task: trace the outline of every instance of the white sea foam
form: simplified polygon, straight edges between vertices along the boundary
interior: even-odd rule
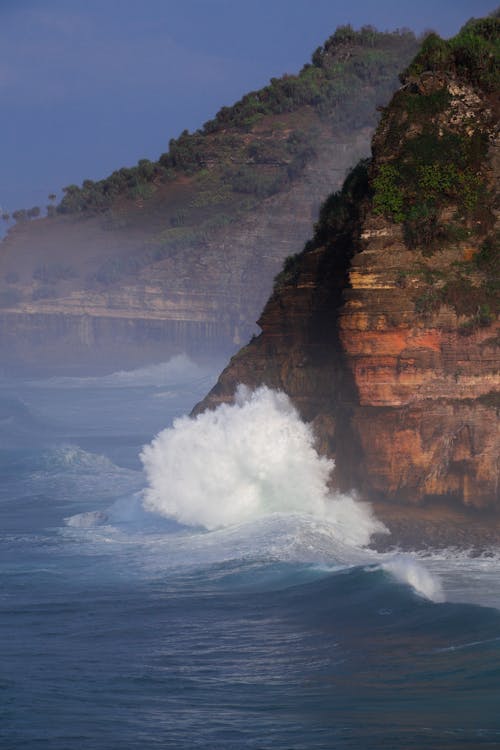
[[[339,541],[353,545],[365,545],[375,531],[383,531],[384,527],[373,515],[369,506],[356,501],[353,497],[332,493],[328,488],[328,481],[334,465],[332,461],[317,454],[314,445],[314,436],[310,426],[302,422],[287,396],[263,386],[253,392],[239,385],[233,405],[223,404],[213,411],[207,411],[194,418],[185,417],[175,420],[173,427],[162,431],[142,452],[141,456],[149,484],[144,493],[144,508],[188,525],[202,526],[210,530],[248,522],[275,513],[304,513],[324,520],[334,527]]]
[[[168,362],[153,364],[130,371],[122,370],[100,378],[94,378],[101,385],[108,385],[112,387],[145,386],[162,386],[185,380],[193,380],[203,376],[204,372],[203,368],[184,354],[173,356]]]
[[[108,460],[68,445],[56,455],[66,471],[95,475],[113,486],[115,500],[111,505],[65,518],[67,532],[85,534],[85,539],[128,547],[140,544],[142,565],[157,571],[235,561],[261,560],[320,565],[328,570],[361,565],[373,569],[383,568],[423,596],[435,601],[443,600],[439,578],[431,575],[421,563],[408,555],[380,553],[364,548],[373,532],[384,530],[384,526],[374,517],[369,506],[350,496],[333,493],[327,486],[334,463],[316,452],[312,428],[303,422],[285,394],[262,387],[253,392],[240,385],[233,405],[224,405],[193,418],[185,416],[175,421],[173,427],[162,431],[141,454],[149,485],[142,493],[134,493],[137,473],[117,468]],[[109,495],[97,486],[98,494],[103,500]]]
[[[45,492],[57,502],[66,504],[81,503],[83,498],[88,502],[103,504],[122,496],[129,496],[143,485],[143,477],[141,472],[115,465],[109,458],[103,455],[88,452],[75,445],[70,444],[56,447],[43,453],[41,466],[31,473],[28,478],[29,485]],[[69,516],[64,519],[67,525],[78,527],[90,527],[99,521],[99,512],[102,508],[97,507],[95,515],[93,510],[87,514],[86,519],[78,518],[73,522]]]
[[[121,471],[108,457],[86,451],[78,446],[73,444],[65,444],[44,452],[44,470],[47,471],[57,472],[66,471],[98,474]]]
[[[399,580],[409,585],[420,595],[435,602],[442,602],[445,598],[442,586],[439,578],[428,570],[418,561],[408,555],[400,554],[388,556],[382,563],[382,568]]]
[[[67,526],[77,528],[92,528],[96,526],[108,522],[108,515],[100,511],[91,511],[89,512],[75,514],[64,519]]]
[[[30,384],[38,386],[74,388],[89,387],[119,388],[136,387],[160,387],[178,383],[183,383],[207,377],[213,372],[213,367],[203,366],[195,362],[185,354],[180,354],[174,356],[166,362],[152,364],[131,370],[120,370],[106,375],[98,376],[76,377],[60,376],[41,381],[36,381]]]

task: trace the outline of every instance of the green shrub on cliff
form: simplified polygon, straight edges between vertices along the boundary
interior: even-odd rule
[[[483,60],[483,70],[494,72],[490,62],[484,63],[484,47],[489,50],[488,62],[494,59],[499,21],[487,18],[485,22],[469,22],[456,40],[445,41],[433,34],[428,37],[423,49],[404,77],[405,85],[394,97],[375,140],[373,165],[364,160],[348,176],[341,191],[330,196],[322,206],[313,239],[307,244],[304,253],[324,245],[332,249],[332,255],[352,254],[359,227],[359,217],[370,204],[374,212],[402,225],[407,247],[417,250],[415,267],[408,269],[408,275],[417,277],[415,303],[416,313],[424,315],[431,314],[444,305],[452,307],[460,318],[464,334],[491,323],[499,307],[499,258],[498,235],[492,234],[495,212],[495,197],[489,187],[490,167],[487,157],[492,128],[495,124],[495,107],[468,112],[463,98],[454,99],[455,86],[448,89],[447,83],[453,76],[461,85],[468,83],[483,90],[483,98],[490,102],[489,86],[491,81],[489,74],[478,84],[476,60]],[[429,264],[426,258],[439,249],[453,247],[459,260],[447,266]],[[288,259],[275,284],[295,283],[301,268],[296,257]],[[403,275],[397,283],[405,287],[406,281]],[[473,254],[483,237],[480,250]],[[473,242],[459,246],[471,238]]]
[[[362,202],[370,192],[369,181],[369,173],[370,159],[362,159],[347,175],[341,190],[330,195],[321,206],[318,221],[315,225],[313,239],[306,247],[317,247],[328,243],[349,232],[351,228],[350,224],[358,215]]]
[[[378,166],[372,172],[373,204],[374,211],[402,225],[406,245],[426,257],[444,248],[454,248],[458,257],[463,258],[464,248],[474,248],[483,237],[479,252],[468,259],[453,263],[441,273],[425,265],[412,270],[419,279],[415,301],[415,312],[428,316],[444,305],[452,307],[461,319],[460,331],[465,335],[490,324],[499,308],[499,259],[498,236],[491,234],[495,219],[495,198],[490,185],[490,166],[487,158],[490,139],[497,119],[492,91],[499,88],[499,63],[500,20],[494,17],[469,22],[455,38],[445,41],[432,34],[426,39],[421,51],[402,77],[404,87],[395,96],[391,106],[385,113],[378,147]],[[467,87],[478,92],[489,105],[478,110],[475,95]]]
[[[303,252],[286,258],[281,272],[275,277],[274,284],[275,290],[284,285],[297,283],[300,275],[302,258],[305,253],[325,245],[332,248],[336,256],[345,261],[354,251],[352,240],[355,233],[355,227],[359,225],[359,217],[366,199],[370,192],[369,179],[370,159],[362,159],[347,175],[341,190],[331,194],[320,207],[318,220],[314,226],[314,237],[306,243]]]
[[[406,242],[412,248],[423,247],[425,252],[433,252],[443,241],[465,239],[471,232],[484,233],[493,220],[493,212],[484,175],[481,170],[488,147],[487,127],[464,120],[449,128],[440,118],[447,110],[451,116],[454,99],[445,81],[454,78],[488,93],[500,85],[500,19],[492,17],[467,23],[456,37],[446,41],[433,34],[427,37],[419,53],[401,78],[405,86],[395,96],[388,117],[385,145],[387,156],[373,175],[374,203],[375,211],[403,225]],[[455,211],[452,220],[443,221],[443,208],[454,205]],[[459,95],[456,103],[462,107]]]
[[[430,34],[425,40],[419,53],[401,77],[403,82],[426,71],[439,71],[458,75],[468,80],[474,85],[488,91],[496,90],[500,83],[500,20],[497,13],[488,18],[473,19],[467,23],[455,37],[446,41],[441,39],[435,34]]]
[[[274,280],[275,289],[284,284],[295,284],[299,277],[301,265],[301,253],[297,253],[286,258],[283,265],[283,269],[278,273]]]
[[[484,200],[487,191],[484,179],[478,171],[486,153],[487,141],[485,134],[479,131],[474,132],[471,136],[448,132],[440,133],[438,124],[431,121],[424,128],[421,134],[406,140],[396,159],[381,165],[373,177],[374,201],[374,210],[391,218],[398,223],[403,223],[407,242],[410,247],[422,246],[431,250],[436,243],[446,237],[448,228],[440,223],[439,216],[440,209],[447,203],[453,203],[456,207],[458,220],[474,220],[478,211],[484,209]]]

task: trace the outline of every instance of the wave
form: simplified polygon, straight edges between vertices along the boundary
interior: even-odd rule
[[[174,421],[173,427],[163,431],[140,453],[149,484],[144,494],[144,505],[150,511],[173,518],[184,524],[204,527],[211,530],[253,520],[277,512],[300,512],[325,520],[335,526],[340,540],[356,545],[367,544],[372,534],[386,529],[374,516],[369,506],[358,502],[354,497],[329,491],[328,482],[335,463],[317,454],[311,427],[303,422],[287,396],[263,386],[253,392],[243,386],[238,386],[234,405],[223,404],[213,411],[206,411],[195,418],[183,417]]]
[[[104,544],[109,552],[113,547],[118,558],[134,550],[132,566],[142,571],[146,578],[164,580],[167,574],[169,582],[182,581],[182,587],[216,585],[259,590],[279,590],[306,581],[312,581],[358,569],[368,574],[366,580],[375,580],[380,571],[393,582],[405,584],[421,597],[436,602],[445,600],[438,577],[429,573],[422,563],[408,555],[396,553],[381,553],[347,544],[339,539],[337,526],[306,514],[275,513],[253,521],[209,531],[188,528],[166,518],[157,519],[145,511],[140,502],[140,493],[133,497],[122,498],[102,510],[79,513],[65,519],[67,532],[96,548]]]
[[[382,569],[391,574],[398,580],[408,585],[419,594],[426,598],[435,602],[441,602],[445,600],[443,588],[440,579],[426,568],[414,558],[408,555],[397,554],[391,555],[381,561]]]
[[[438,601],[444,599],[440,584],[422,565],[407,556],[399,555],[384,556],[361,548],[368,543],[373,533],[387,531],[368,506],[347,495],[332,492],[327,485],[335,462],[316,453],[312,428],[303,422],[287,396],[263,386],[254,391],[239,385],[233,405],[223,404],[213,411],[207,411],[194,418],[184,417],[175,421],[173,427],[162,432],[142,452],[141,457],[150,484],[144,495],[144,508],[188,525],[201,526],[209,530],[226,529],[224,533],[217,533],[217,555],[228,543],[233,554],[275,556],[280,560],[321,561],[346,566],[365,564],[381,567],[425,597]]]
[[[56,388],[60,387],[69,388],[95,387],[102,388],[160,387],[182,383],[206,380],[210,388],[209,379],[213,379],[213,374],[216,368],[212,365],[200,365],[184,354],[174,356],[166,362],[150,364],[136,369],[116,371],[108,375],[80,377],[58,376],[39,381],[34,381],[30,384],[41,387]]]
[[[103,512],[94,510],[76,514],[65,518],[64,521],[68,527],[83,528],[88,528],[95,527],[96,525],[105,523],[109,520],[109,516]]]
[[[101,454],[89,452],[76,445],[70,444],[65,444],[54,447],[43,452],[40,459],[45,472],[54,473],[66,473],[99,474],[130,473],[129,470],[119,468],[107,457]]]
[[[335,464],[315,451],[313,429],[302,421],[287,396],[263,386],[255,391],[239,386],[233,406],[225,404],[194,418],[183,417],[175,421],[173,427],[162,431],[141,453],[148,482],[147,488],[133,494],[137,473],[117,469],[109,460],[70,446],[53,455],[46,465],[89,483],[93,475],[106,478],[99,497],[110,498],[105,484],[123,488],[124,493],[110,505],[74,514],[65,519],[67,531],[97,544],[116,545],[117,549],[139,547],[136,564],[153,575],[163,576],[165,572],[204,570],[230,565],[240,569],[249,564],[276,585],[282,585],[269,572],[275,564],[291,566],[302,575],[330,575],[334,570],[361,567],[371,573],[380,569],[397,581],[404,582],[420,595],[437,602],[444,598],[438,579],[408,555],[379,553],[365,548],[374,532],[386,531],[369,506],[348,495],[332,492],[327,484]],[[287,566],[287,580],[294,581]]]
[[[71,516],[66,519],[66,526],[96,543],[116,544],[118,548],[140,546],[137,563],[153,575],[183,571],[218,569],[220,565],[252,566],[253,570],[267,570],[277,563],[303,571],[313,566],[317,575],[329,575],[335,570],[362,567],[371,572],[382,569],[395,580],[406,583],[422,596],[439,602],[443,597],[438,580],[427,572],[422,564],[405,555],[381,554],[365,548],[372,533],[385,530],[368,506],[347,495],[332,492],[327,486],[334,463],[316,453],[312,429],[302,421],[286,395],[263,387],[253,392],[240,386],[234,405],[224,405],[193,418],[185,417],[177,420],[172,428],[160,433],[141,455],[150,486],[141,492],[122,498],[108,507]]]
[[[123,496],[128,497],[142,486],[143,480],[140,472],[117,466],[110,459],[103,455],[86,451],[75,445],[67,444],[49,448],[33,456],[28,456],[27,466],[31,469],[27,477],[30,486],[44,492],[54,500],[68,504],[108,503],[116,498]]]

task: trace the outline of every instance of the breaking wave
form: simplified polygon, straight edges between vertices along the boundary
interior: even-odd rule
[[[380,570],[413,588],[418,594],[438,602],[443,598],[438,579],[428,573],[423,565],[406,555],[380,554],[366,547],[373,533],[387,531],[368,506],[349,495],[332,492],[328,485],[334,462],[317,454],[311,427],[303,422],[287,396],[263,386],[254,392],[240,385],[233,405],[225,404],[192,418],[185,416],[174,421],[173,427],[162,431],[150,445],[144,447],[141,456],[148,481],[146,489],[136,492],[144,480],[140,473],[119,468],[103,456],[89,454],[73,446],[66,446],[48,457],[46,467],[63,472],[65,493],[70,485],[102,499],[99,508],[85,509],[64,519],[68,533],[82,534],[90,541],[121,547],[140,546],[139,564],[157,572],[224,566],[234,564],[239,572],[255,566],[273,580],[283,574],[279,565],[291,566],[295,570],[315,566],[322,575],[359,566],[370,573]]]
[[[213,367],[204,366],[197,363],[184,354],[174,356],[166,362],[152,364],[132,370],[120,370],[103,376],[72,377],[66,376],[53,377],[43,381],[36,381],[35,385],[48,387],[73,387],[78,388],[82,387],[117,388],[142,387],[160,387],[205,378],[212,374]]]
[[[382,563],[381,567],[398,580],[411,586],[417,593],[426,598],[436,602],[440,602],[445,600],[443,589],[440,580],[417,561],[408,555],[398,554],[386,556]]]
[[[370,507],[349,496],[331,492],[327,485],[334,463],[315,451],[313,431],[302,420],[286,395],[263,386],[253,392],[244,386],[238,386],[234,405],[223,404],[213,411],[206,411],[195,418],[185,417],[175,420],[173,427],[162,431],[142,452],[141,457],[149,483],[144,493],[144,505],[148,510],[173,518],[184,524],[204,527],[210,530],[247,522],[275,513],[304,513],[320,518],[335,526],[338,538],[348,544],[365,545],[373,533],[384,530],[384,526],[373,516]]]

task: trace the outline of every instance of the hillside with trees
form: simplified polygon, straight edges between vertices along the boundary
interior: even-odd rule
[[[224,107],[195,133],[183,132],[156,161],[140,160],[136,166],[118,169],[105,179],[66,186],[58,205],[51,194],[46,217],[38,219],[34,209],[16,211],[17,223],[0,246],[0,339],[13,359],[26,364],[49,353],[53,360],[85,362],[90,349],[105,357],[137,361],[162,358],[180,350],[228,351],[249,337],[283,258],[300,250],[325,195],[340,185],[347,169],[368,151],[371,135],[384,105],[398,85],[397,73],[410,63],[419,45],[411,31],[379,32],[369,26],[357,31],[348,26],[339,28],[314,54],[298,74],[274,78],[263,89],[249,93],[231,107]],[[43,350],[36,343],[45,338]]]

